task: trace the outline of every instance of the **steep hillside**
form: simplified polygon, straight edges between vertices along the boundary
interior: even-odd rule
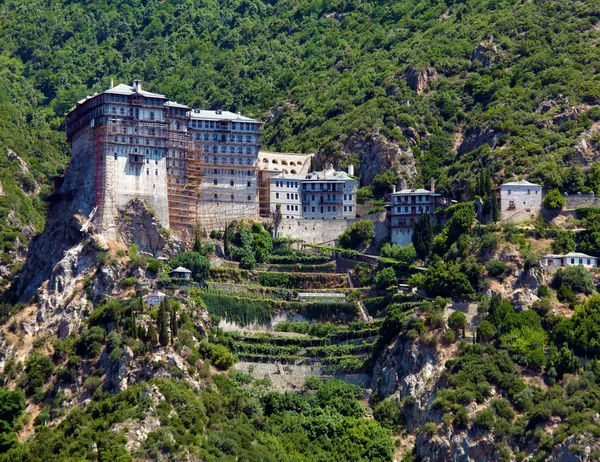
[[[598,87],[600,7],[597,1],[475,1],[430,3],[405,0],[398,2],[264,2],[258,1],[210,2],[112,2],[78,3],[29,1],[4,3],[0,17],[0,51],[24,75],[24,86],[40,92],[39,97],[27,96],[36,114],[29,122],[49,121],[60,131],[62,114],[83,95],[106,88],[110,76],[126,82],[140,76],[153,89],[194,106],[245,111],[266,119],[265,146],[285,151],[320,151],[323,159],[365,161],[359,170],[367,183],[383,170],[416,160],[420,179],[438,176],[441,189],[449,193],[470,192],[472,172],[487,164],[498,178],[539,170],[544,180],[564,160],[597,161],[597,132],[593,132],[587,106],[600,103]],[[2,142],[15,149],[15,141],[8,138]],[[564,181],[559,174],[546,184]],[[577,149],[580,134],[587,141]]]

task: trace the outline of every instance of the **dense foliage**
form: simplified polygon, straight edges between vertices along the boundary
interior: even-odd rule
[[[40,428],[33,439],[0,454],[0,460],[4,462],[74,459],[131,461],[132,457],[125,449],[126,437],[110,429],[120,422],[143,420],[153,413],[160,419],[161,427],[150,433],[147,439],[133,455],[140,459],[189,458],[191,454],[205,461],[232,460],[293,461],[298,460],[346,461],[389,461],[394,450],[389,431],[384,429],[375,421],[362,418],[364,411],[358,400],[362,393],[359,388],[339,381],[322,382],[318,380],[310,381],[315,394],[301,394],[267,392],[256,386],[244,387],[252,378],[242,375],[214,376],[209,386],[198,395],[183,382],[174,380],[156,380],[148,384],[140,384],[118,394],[94,401],[84,410],[75,409],[55,428]],[[165,398],[159,403],[153,403],[145,392],[152,386]]]

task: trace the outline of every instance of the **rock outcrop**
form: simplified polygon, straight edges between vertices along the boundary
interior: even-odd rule
[[[404,77],[409,87],[418,94],[422,94],[432,82],[436,80],[439,76],[436,70],[432,68],[419,69],[413,66],[409,66],[404,73]]]
[[[412,431],[423,423],[424,415],[431,404],[436,388],[444,370],[444,362],[441,352],[418,341],[412,341],[404,337],[398,337],[380,356],[374,367],[372,376],[374,380],[371,385],[372,389],[384,397],[394,397],[398,399],[410,398],[411,405],[405,407],[407,430]]]
[[[497,58],[499,54],[499,51],[495,44],[490,40],[486,40],[488,41],[481,42],[474,51],[472,57],[472,61],[477,61],[481,62],[484,67],[490,68],[493,63]]]
[[[550,462],[579,462],[597,460],[596,458],[591,457],[592,453],[598,454],[600,451],[600,440],[589,433],[588,433],[571,436],[561,443],[555,446],[547,460]]]
[[[461,155],[468,153],[486,144],[493,148],[496,146],[500,134],[495,132],[492,128],[486,127],[488,128],[476,127],[478,128],[468,130],[464,138],[458,148],[458,154]]]
[[[184,243],[170,236],[169,232],[161,227],[154,215],[150,212],[142,200],[137,199],[129,202],[124,208],[119,210],[119,216],[117,228],[117,235],[118,239],[128,246],[132,244],[137,244],[140,251],[158,257],[168,257],[184,251],[185,247]]]
[[[576,161],[584,165],[590,165],[593,163],[600,161],[600,122],[596,122],[592,127],[581,134],[578,139],[575,150],[575,157]]]
[[[356,171],[361,180],[363,185],[370,185],[375,176],[388,170],[393,170],[398,174],[410,178],[416,176],[415,160],[411,150],[389,140],[377,130],[364,135],[360,134],[353,134],[337,146],[342,153],[341,158],[336,161],[319,152],[315,155],[317,165],[325,165],[333,160],[337,167],[344,160],[357,156],[359,160],[359,165],[355,165]]]
[[[492,462],[498,460],[499,454],[495,447],[494,438],[492,434],[481,435],[473,434],[464,431],[455,433],[450,432],[445,435],[436,435],[432,436],[422,433],[418,435],[415,444],[416,451],[417,455],[422,462],[445,462],[449,461],[458,462],[464,462],[481,461]]]

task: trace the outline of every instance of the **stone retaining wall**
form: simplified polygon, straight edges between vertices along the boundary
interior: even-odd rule
[[[279,227],[278,233],[280,237],[296,238],[301,239],[310,244],[318,244],[333,245],[338,237],[342,233],[353,224],[363,219],[372,220],[375,226],[375,241],[378,242],[387,239],[389,235],[385,220],[385,213],[378,213],[362,218],[343,220],[325,220],[293,219],[283,219]]]

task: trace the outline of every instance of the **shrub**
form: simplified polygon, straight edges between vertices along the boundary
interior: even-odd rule
[[[196,280],[201,280],[207,277],[210,266],[210,261],[204,256],[197,252],[188,251],[180,254],[171,259],[170,266],[174,268],[181,266],[189,269],[192,273],[192,277]]]
[[[490,260],[486,263],[485,267],[489,275],[493,277],[498,277],[504,274],[507,268],[506,263],[498,260]]]
[[[563,196],[558,189],[551,189],[546,195],[543,202],[545,208],[552,210],[562,210],[566,203],[566,199]]]
[[[35,389],[41,388],[51,375],[54,369],[51,359],[47,356],[40,353],[33,352],[28,358],[25,363],[25,368],[23,380],[24,382],[24,390],[27,395],[30,395],[37,391]]]
[[[444,343],[449,344],[454,343],[456,339],[456,335],[454,331],[450,330],[448,330],[444,332],[443,339]]]
[[[541,297],[550,297],[551,294],[548,286],[544,284],[543,284],[539,286],[538,291],[538,296]]]
[[[492,429],[494,424],[494,416],[489,410],[485,410],[480,412],[475,416],[474,421],[474,426],[479,429],[488,431]]]
[[[402,424],[402,412],[400,404],[393,399],[387,398],[378,403],[374,408],[373,412],[373,416],[382,426],[391,430],[397,429]]]
[[[431,435],[435,434],[437,431],[437,426],[435,423],[431,422],[428,422],[424,424],[423,429],[426,434]]]
[[[563,286],[575,293],[582,293],[588,295],[592,293],[594,289],[593,278],[581,264],[576,266],[570,266],[563,270],[563,269],[558,270],[553,279],[552,283],[554,287],[559,289]]]
[[[135,277],[128,277],[122,280],[122,285],[125,287],[131,287],[135,285],[138,281],[139,280]]]
[[[368,246],[375,237],[374,226],[373,222],[366,220],[361,220],[352,225],[338,237],[338,242],[341,247],[349,249],[355,249],[361,245]]]
[[[414,246],[412,243],[406,246],[402,246],[397,244],[385,243],[381,249],[381,255],[384,257],[393,259],[403,263],[408,264],[414,262],[417,257],[417,254]]]

